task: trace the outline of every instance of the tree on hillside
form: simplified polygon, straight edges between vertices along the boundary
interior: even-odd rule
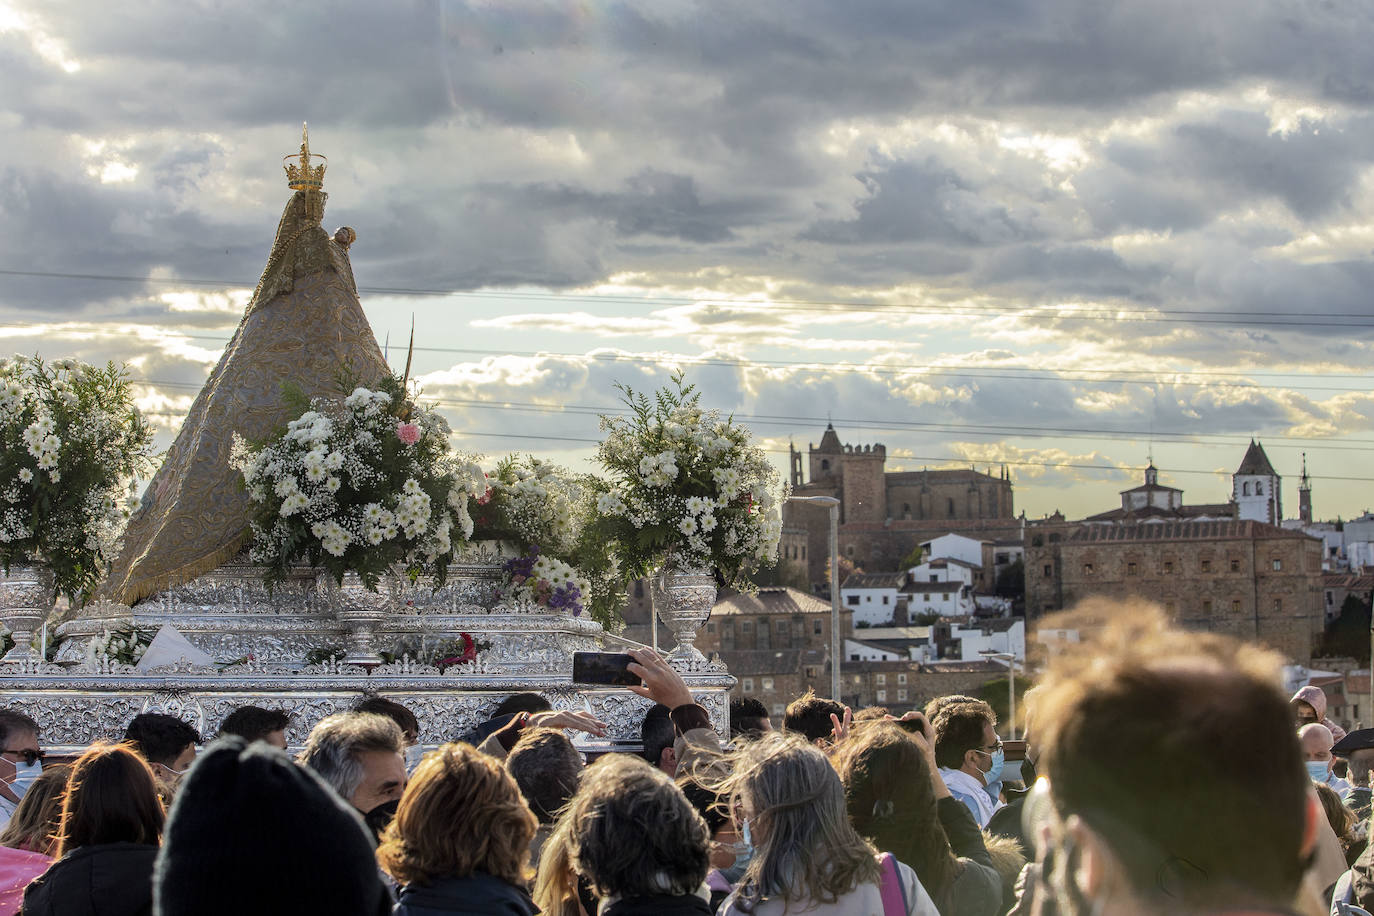
[[[998,574],[995,586],[995,592],[999,597],[1016,598],[1024,596],[1025,586],[1024,563],[1019,557],[1015,562],[1006,567]]]
[[[924,559],[924,550],[920,545],[916,545],[913,549],[901,562],[898,569],[904,572],[922,563]]]
[[[839,576],[841,586],[851,575],[858,574],[862,574],[864,570],[846,557],[841,556],[838,560]],[[830,581],[830,564],[827,560],[825,567],[824,582],[828,585]]]
[[[1371,612],[1370,605],[1352,593],[1345,600],[1338,615],[1328,626],[1321,640],[1316,655],[1327,657],[1352,657],[1362,664],[1368,664],[1371,656]]]

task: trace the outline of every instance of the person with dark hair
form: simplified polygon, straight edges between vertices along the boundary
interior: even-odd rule
[[[889,854],[881,854],[855,830],[848,815],[844,789],[834,768],[821,749],[798,734],[783,731],[744,745],[735,753],[731,774],[722,785],[741,833],[750,836],[755,853],[736,890],[721,907],[719,916],[782,916],[789,913],[804,913],[810,916],[839,916],[901,912],[909,916],[939,916],[933,901],[912,869]]]
[[[732,893],[747,868],[753,852],[751,843],[740,836],[727,812],[728,800],[721,797],[716,791],[691,778],[677,780],[679,788],[706,824],[709,840],[708,852],[711,869],[707,875],[706,884],[710,892],[709,908],[715,912],[723,901]]]
[[[523,692],[510,695],[500,702],[489,717],[493,719],[503,716],[513,715],[521,712],[530,713],[544,712],[552,710],[552,704],[544,697],[539,694],[531,692]]]
[[[70,766],[59,765],[46,768],[21,800],[9,822],[0,833],[0,913],[9,916],[20,909],[24,888],[51,866],[60,824],[62,803],[70,772]]]
[[[402,730],[392,718],[373,713],[352,711],[326,717],[313,728],[297,761],[315,772],[345,801],[366,818],[377,835],[394,814],[407,782],[407,775],[403,756],[405,748]]]
[[[598,916],[711,916],[707,897],[699,895],[709,867],[707,825],[667,775],[639,759],[626,755],[607,755],[588,768],[566,815],[571,826],[571,853],[573,868],[588,880],[602,903]]]
[[[1374,768],[1374,728],[1366,728],[1353,731],[1334,745],[1332,751],[1337,756],[1348,761],[1348,775],[1351,787],[1342,799],[1361,822],[1369,818],[1371,810],[1371,799],[1374,794],[1371,790],[1371,772]]]
[[[291,722],[289,714],[281,710],[270,710],[252,704],[235,708],[224,720],[218,733],[221,737],[232,735],[243,738],[247,743],[261,740],[281,750],[288,748],[284,732]]]
[[[337,796],[313,771],[296,765],[277,748],[230,735],[215,742],[196,760],[168,817],[163,846],[156,863],[153,893],[157,916],[295,916],[318,913],[333,916],[380,916],[391,912],[391,901],[376,866],[369,834],[357,812]]]
[[[152,874],[164,823],[164,812],[152,771],[144,759],[124,745],[96,743],[73,763],[63,801],[55,853],[57,861],[25,889],[22,912],[27,916],[139,916],[152,913]]]
[[[935,755],[940,774],[953,796],[968,807],[980,829],[985,827],[1003,803],[993,800],[987,791],[988,785],[1000,782],[1004,761],[1003,745],[995,732],[996,717],[990,706],[982,701],[977,700],[970,702],[960,702],[941,709],[932,723],[935,734]]]
[[[504,763],[539,824],[530,849],[532,864],[537,867],[541,848],[551,832],[558,815],[575,793],[585,762],[583,756],[561,730],[545,728],[524,731]]]
[[[756,698],[744,696],[731,700],[729,708],[730,728],[731,738],[745,737],[754,738],[773,729],[769,712],[762,702]]]
[[[644,760],[671,778],[676,774],[678,763],[675,749],[676,731],[671,718],[671,709],[661,704],[656,704],[645,713],[641,728],[641,742]]]
[[[43,755],[39,743],[39,726],[30,716],[16,710],[0,707],[0,827],[4,826],[17,807],[24,794],[41,773]]]
[[[402,885],[394,916],[440,916],[448,914],[498,914],[502,916],[534,916],[537,911],[526,888],[532,874],[528,868],[530,842],[538,825],[513,779],[496,760],[464,744],[446,744],[424,758],[402,798],[395,817],[384,832],[376,856],[383,869]]]
[[[173,716],[156,713],[143,713],[133,717],[126,729],[123,739],[150,764],[164,799],[169,802],[174,797],[181,779],[195,758],[196,746],[202,739],[196,728]]]
[[[420,731],[418,720],[412,711],[400,703],[378,696],[372,696],[359,701],[352,707],[352,711],[358,713],[366,713],[384,716],[394,721],[401,731],[406,748],[418,744]]]
[[[817,697],[813,690],[808,690],[805,694],[787,706],[783,722],[783,730],[800,734],[812,743],[822,747],[828,747],[835,733],[835,719],[842,720],[848,711],[847,707],[835,700]]]
[[[1002,912],[1003,886],[980,832],[968,809],[953,797],[938,772],[933,747],[923,732],[911,732],[891,720],[864,721],[832,759],[845,789],[847,807],[855,829],[878,848],[912,867],[943,913],[996,916]]]
[[[1219,634],[1173,629],[1164,613],[1152,605],[1098,599],[1079,606],[1084,619],[1112,621],[1087,631],[1091,636],[1052,655],[1040,682],[1035,711],[1041,766],[1048,777],[1035,791],[1048,795],[1050,814],[1040,854],[1053,856],[1045,877],[1059,913],[1068,916],[1091,913],[1295,913],[1319,902],[1298,899],[1324,818],[1307,778],[1287,701],[1279,689],[1282,658],[1266,649]],[[1218,767],[1218,753],[1244,765]],[[1083,627],[1071,616],[1052,625]]]

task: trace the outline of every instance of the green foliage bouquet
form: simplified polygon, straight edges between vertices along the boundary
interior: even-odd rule
[[[627,574],[641,577],[662,566],[713,568],[724,585],[740,585],[748,573],[775,560],[781,532],[779,476],[759,447],[752,445],[750,432],[714,410],[702,411],[694,386],[684,385],[681,373],[652,398],[620,385],[629,417],[601,417],[601,428],[608,433],[597,454],[609,478],[598,497],[591,536],[609,545]]]
[[[283,579],[293,563],[304,561],[324,568],[341,583],[346,572],[355,572],[367,588],[376,592],[383,575],[399,565],[413,578],[432,576],[436,587],[443,584],[456,546],[466,541],[474,529],[468,501],[485,493],[483,473],[475,463],[451,450],[448,424],[434,411],[419,408],[407,397],[403,380],[388,376],[373,389],[358,387],[343,399],[314,398],[271,442],[255,447],[236,441],[236,461],[254,507],[252,560],[265,566],[264,579],[270,586]]]
[[[84,600],[97,585],[118,545],[125,523],[138,504],[131,491],[134,478],[151,470],[152,430],[136,408],[127,372],[111,363],[102,369],[69,359],[46,364],[37,357],[18,357],[0,361],[0,563],[6,571],[13,565],[38,562],[52,570],[57,590],[74,601]]]

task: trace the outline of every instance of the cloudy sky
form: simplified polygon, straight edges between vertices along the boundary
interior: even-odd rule
[[[1251,435],[1260,438],[1285,481],[1285,508],[1295,516],[1301,453],[1307,452],[1317,515],[1349,517],[1374,506],[1374,259],[1374,7],[1359,1],[996,0],[962,4],[924,0],[752,0],[748,3],[350,2],[345,3],[0,1],[0,347],[130,363],[167,442],[233,329],[262,268],[288,191],[279,165],[309,120],[313,149],[329,156],[327,227],[354,226],[353,266],[367,312],[396,365],[413,315],[419,374],[469,448],[493,456],[515,449],[583,463],[618,382],[651,387],[680,365],[714,405],[745,419],[785,467],[787,444],[817,442],[828,418],[848,443],[886,442],[890,468],[1008,465],[1020,510],[1076,516],[1112,507],[1149,456],[1190,501],[1222,501]]]

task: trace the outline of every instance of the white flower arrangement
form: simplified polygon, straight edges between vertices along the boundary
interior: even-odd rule
[[[418,409],[405,395],[402,380],[386,377],[374,390],[360,386],[340,400],[317,398],[271,442],[254,448],[236,439],[234,458],[257,514],[252,523],[254,541],[250,557],[265,567],[264,577],[270,586],[281,580],[293,563],[303,561],[326,568],[340,582],[347,571],[355,571],[368,589],[376,590],[383,575],[399,563],[413,579],[425,573],[442,586],[456,546],[468,540],[474,528],[468,502],[486,492],[481,467],[450,449],[448,424],[435,412]]]
[[[590,581],[569,564],[555,558],[543,555],[536,548],[529,554],[505,562],[504,568],[512,595],[555,611],[565,612],[580,617],[590,600],[592,586]]]
[[[672,385],[657,392],[653,400],[622,386],[623,402],[631,409],[628,417],[601,417],[601,428],[608,433],[597,454],[609,478],[596,498],[595,535],[611,545],[625,572],[639,577],[665,565],[714,568],[726,584],[737,584],[752,570],[775,561],[782,528],[779,502],[785,494],[778,475],[760,448],[752,445],[750,432],[714,410],[702,411],[697,393],[677,374]]]
[[[93,664],[102,658],[118,663],[133,665],[140,661],[156,635],[156,631],[149,628],[138,627],[132,624],[125,624],[112,632],[107,628],[98,636],[93,638],[86,644],[85,659],[87,663]]]
[[[58,591],[78,602],[95,588],[118,547],[126,522],[139,505],[133,489],[136,477],[151,470],[150,450],[153,432],[135,406],[126,371],[111,364],[102,369],[69,359],[46,363],[36,357],[17,356],[0,362],[0,566],[39,562],[52,570]]]
[[[533,457],[511,455],[501,460],[487,479],[489,488],[474,510],[477,521],[477,538],[512,543],[522,554],[506,562],[504,592],[577,616],[587,612],[604,625],[614,626],[624,593],[614,564],[602,543],[586,536],[588,522],[592,519],[599,486],[587,475],[574,475],[556,464]]]

